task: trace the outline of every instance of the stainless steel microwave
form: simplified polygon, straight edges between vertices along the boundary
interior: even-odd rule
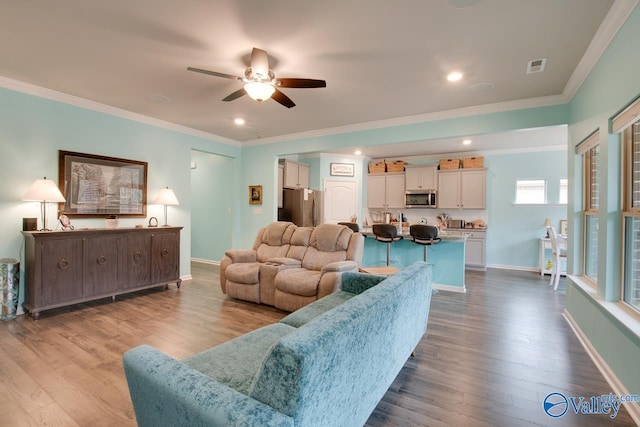
[[[437,208],[437,193],[435,189],[431,190],[407,190],[405,193],[405,208]]]

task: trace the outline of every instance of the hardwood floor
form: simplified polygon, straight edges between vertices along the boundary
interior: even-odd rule
[[[557,293],[548,288],[548,279],[534,273],[491,270],[485,273],[467,272],[467,294],[441,292],[433,296],[427,334],[368,421],[367,426],[632,426],[633,422],[624,408],[613,421],[605,415],[575,415],[571,410],[561,418],[551,419],[542,410],[542,400],[551,392],[562,392],[569,396],[598,396],[612,391],[575,337],[561,314],[564,307],[564,278]],[[280,319],[286,314],[271,307],[228,299],[219,289],[216,266],[193,263],[192,269],[193,280],[183,282],[182,288],[148,290],[117,298],[116,302],[105,300],[44,312],[38,322],[24,316],[0,324],[0,426],[136,426],[121,362],[122,354],[131,347],[147,343],[177,358],[183,358]]]

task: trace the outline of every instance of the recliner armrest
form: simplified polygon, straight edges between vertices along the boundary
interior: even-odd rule
[[[337,272],[354,271],[358,271],[358,264],[354,261],[337,261],[324,265],[321,269],[321,273],[330,272]]]
[[[225,252],[225,255],[229,257],[233,263],[238,263],[257,262],[257,254],[255,250],[249,249],[236,249],[234,250],[229,250]]]
[[[283,257],[274,257],[276,258],[271,258],[267,261],[266,265],[274,265],[285,266],[289,268],[296,267],[301,267],[301,261],[293,258]]]

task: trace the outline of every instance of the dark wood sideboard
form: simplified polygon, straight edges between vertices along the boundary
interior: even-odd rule
[[[25,238],[25,300],[22,308],[37,320],[41,311],[107,297],[114,297],[119,294],[176,283],[180,288],[180,227],[168,227],[144,228],[89,229],[68,231],[22,231]]]

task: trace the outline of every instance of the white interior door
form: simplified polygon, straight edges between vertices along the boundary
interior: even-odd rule
[[[344,221],[350,221],[351,217],[357,214],[357,182],[354,180],[324,180],[325,191],[324,200],[324,222],[329,223],[336,223]]]

